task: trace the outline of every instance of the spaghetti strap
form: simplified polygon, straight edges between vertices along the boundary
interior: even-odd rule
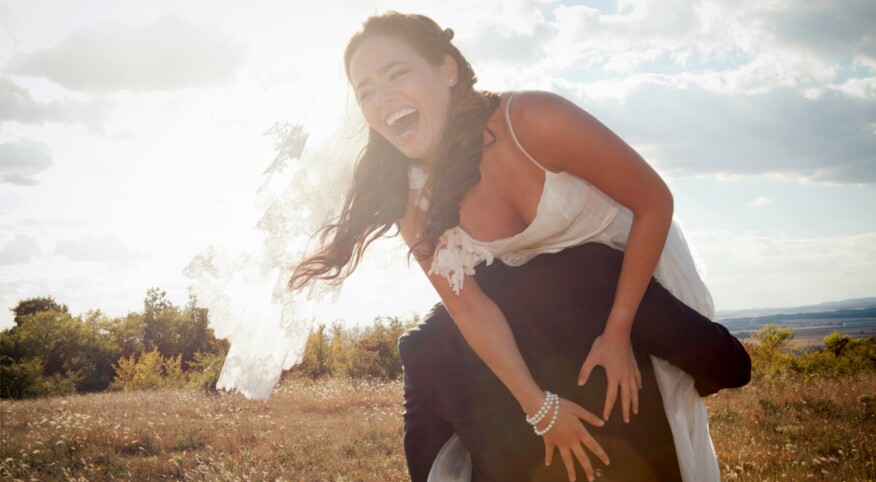
[[[511,124],[510,115],[510,106],[511,100],[516,92],[517,91],[512,91],[506,100],[505,111],[505,118],[508,129],[514,141],[518,147],[530,160],[544,171],[551,172],[533,158],[523,147],[520,143],[514,132],[513,128]]]

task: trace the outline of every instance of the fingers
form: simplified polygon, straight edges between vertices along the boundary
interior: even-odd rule
[[[550,466],[552,462],[554,450],[554,446],[551,445],[546,442],[545,445],[546,454],[545,459],[545,464],[546,466]]]
[[[606,453],[599,444],[582,425],[581,427],[580,436],[581,443],[599,457],[601,461],[607,465],[609,464],[609,459]],[[564,400],[571,407],[570,411],[577,417],[595,426],[604,426],[604,421],[574,402]]]
[[[605,422],[594,414],[585,409],[579,405],[572,402],[569,403],[572,407],[572,413],[577,417],[591,424],[592,425],[600,427],[604,425]]]
[[[585,360],[581,370],[579,374],[578,383],[579,386],[583,386],[589,379],[591,373],[596,363],[592,357],[588,356]]]
[[[631,391],[632,403],[632,408],[633,414],[638,414],[639,403],[639,399],[638,392],[641,388],[637,382],[634,376],[630,384],[634,387]]]
[[[629,423],[629,416],[631,400],[631,387],[628,379],[620,384],[621,394],[621,403],[623,418],[625,423]]]
[[[589,433],[585,432],[581,438],[581,442],[592,452],[606,465],[610,465],[610,460],[607,454],[601,446]]]
[[[613,407],[617,397],[617,382],[609,380],[607,387],[606,398],[604,407],[603,418],[604,420],[608,420]]]
[[[581,445],[577,444],[572,446],[572,450],[576,458],[581,465],[589,481],[593,481],[594,479],[593,468],[588,458]]]
[[[642,377],[634,356],[631,361],[633,370],[630,383],[631,385],[632,410],[634,414],[638,414],[638,407],[639,401],[638,392],[642,387]]]
[[[576,480],[574,463],[573,462],[570,449],[565,447],[560,448],[561,457],[566,467],[569,480],[573,482]]]

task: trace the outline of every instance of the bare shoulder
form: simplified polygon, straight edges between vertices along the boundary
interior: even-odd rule
[[[515,134],[523,148],[547,168],[556,171],[570,171],[574,164],[580,164],[582,160],[609,157],[629,151],[629,147],[615,134],[591,114],[571,100],[555,93],[544,91],[522,91],[513,96],[509,110],[509,118]]]
[[[587,112],[572,101],[558,94],[549,91],[527,90],[514,93],[509,109],[509,116],[515,131],[525,131],[552,126],[556,128],[556,123],[567,119],[584,116],[591,117]]]

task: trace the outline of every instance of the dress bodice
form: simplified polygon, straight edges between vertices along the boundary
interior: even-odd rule
[[[473,238],[460,225],[449,229],[438,240],[429,274],[438,274],[446,278],[456,294],[463,287],[463,275],[473,275],[475,266],[484,261],[489,264],[496,258],[511,266],[522,265],[538,254],[555,252],[587,242],[611,223],[618,211],[619,204],[594,187],[575,175],[563,172],[557,173],[546,171],[543,192],[533,221],[526,229],[513,236],[492,241],[483,241]]]

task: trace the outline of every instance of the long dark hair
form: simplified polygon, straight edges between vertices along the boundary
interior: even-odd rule
[[[348,80],[351,59],[364,39],[372,35],[384,35],[402,39],[434,66],[443,63],[445,55],[451,55],[458,67],[458,82],[451,89],[450,114],[436,162],[425,188],[431,194],[423,228],[408,254],[422,260],[432,255],[443,232],[459,224],[459,203],[471,187],[480,181],[479,166],[485,145],[483,135],[485,128],[492,139],[487,145],[495,143],[496,135],[486,124],[499,103],[498,94],[473,89],[477,78],[467,60],[451,42],[454,32],[450,29],[442,29],[431,19],[422,15],[389,12],[366,20],[361,31],[353,35],[346,48],[344,58]],[[404,216],[408,197],[408,171],[413,160],[404,155],[376,131],[369,127],[368,141],[355,164],[352,187],[346,197],[340,216],[319,230],[320,250],[297,265],[288,283],[289,289],[297,289],[314,278],[341,282],[355,270],[366,248],[375,240],[384,235]]]

